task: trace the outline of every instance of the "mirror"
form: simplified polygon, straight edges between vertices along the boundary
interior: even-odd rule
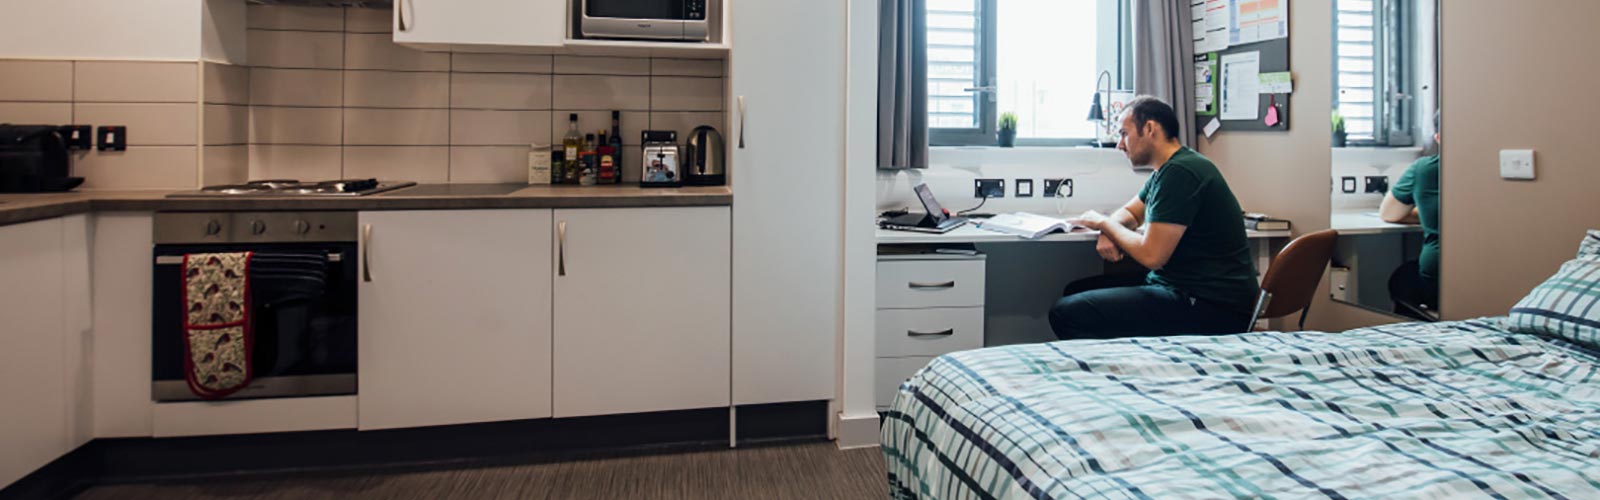
[[[1331,274],[1333,299],[1371,310],[1414,320],[1438,319],[1439,194],[1438,119],[1440,109],[1439,74],[1438,0],[1334,0],[1333,5],[1333,113],[1331,117],[1331,227],[1341,232]]]

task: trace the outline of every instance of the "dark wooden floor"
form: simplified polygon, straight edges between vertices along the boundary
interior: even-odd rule
[[[621,457],[527,465],[387,474],[263,477],[161,484],[127,484],[95,487],[78,495],[78,499],[379,499],[721,499],[882,499],[887,497],[884,460],[878,448],[839,451],[832,442],[760,447],[713,451]]]

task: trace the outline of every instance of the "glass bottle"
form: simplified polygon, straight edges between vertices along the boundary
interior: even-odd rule
[[[582,135],[578,127],[578,114],[572,112],[569,116],[569,128],[563,140],[564,160],[562,168],[562,183],[575,184],[579,182],[581,154],[584,144]]]

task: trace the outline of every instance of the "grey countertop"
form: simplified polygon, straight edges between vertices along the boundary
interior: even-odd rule
[[[263,197],[166,198],[173,191],[95,191],[29,194],[0,194],[0,226],[94,211],[281,211],[304,210],[420,210],[543,208],[609,208],[695,206],[731,206],[733,197],[730,187],[643,188],[636,186],[602,186],[536,185],[523,187],[505,194],[491,194],[508,190],[482,185],[423,185],[371,196],[338,198],[273,196]],[[408,194],[409,190],[422,194]]]

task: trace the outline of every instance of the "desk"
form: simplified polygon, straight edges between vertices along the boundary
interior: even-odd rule
[[[1037,240],[1031,240],[1016,236],[982,229],[970,223],[943,234],[938,234],[880,229],[875,233],[878,245],[914,244],[1007,243],[1048,242],[1096,242],[1099,232],[1082,230],[1069,233],[1053,233]],[[1247,231],[1247,238],[1257,241],[1291,237],[1291,231],[1284,231]]]
[[[1386,234],[1420,233],[1422,229],[1419,225],[1390,223],[1382,220],[1371,210],[1340,210],[1332,213],[1331,220],[1331,228],[1337,231],[1342,235],[1363,235]]]

